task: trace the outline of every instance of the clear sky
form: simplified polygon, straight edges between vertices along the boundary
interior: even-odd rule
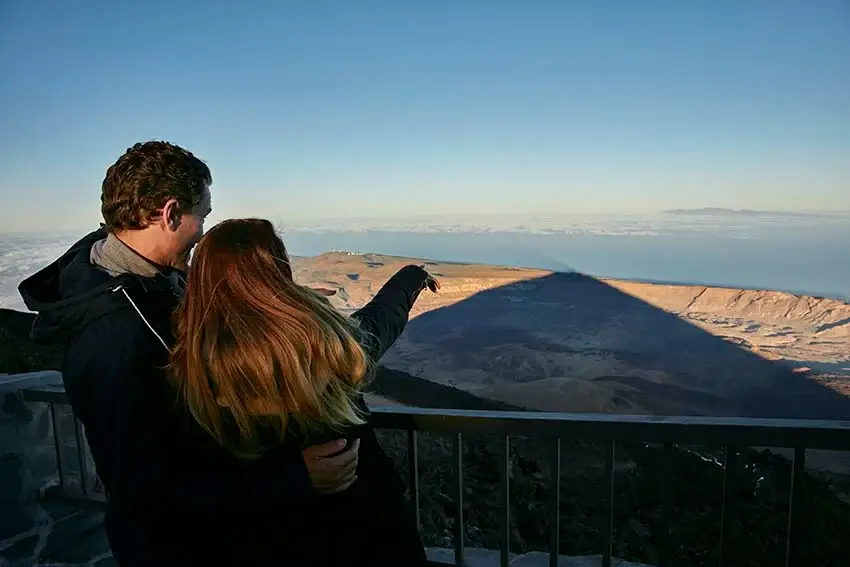
[[[216,216],[263,215],[276,220],[450,213],[563,213],[591,211],[640,212],[667,208],[712,206],[778,209],[850,209],[850,3],[846,0],[679,0],[493,1],[165,1],[132,2],[31,0],[0,2],[0,229],[83,227],[98,221],[99,189],[105,169],[137,140],[166,139],[190,148],[212,167]]]

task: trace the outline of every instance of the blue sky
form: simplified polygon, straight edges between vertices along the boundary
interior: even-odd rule
[[[584,1],[283,2],[130,2],[32,0],[0,3],[0,226],[8,230],[91,226],[99,218],[99,188],[105,169],[136,140],[167,139],[185,146],[207,161],[213,170],[216,217],[261,215],[275,220],[461,213],[643,212],[667,208],[714,206],[777,209],[850,209],[850,5],[844,0]]]

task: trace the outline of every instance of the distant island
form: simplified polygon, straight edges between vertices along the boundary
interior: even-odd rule
[[[831,216],[825,212],[805,211],[794,212],[788,211],[755,210],[751,209],[733,209],[718,207],[704,207],[706,208],[682,209],[671,209],[663,211],[663,214],[680,215],[691,215],[736,216],[772,216],[795,217],[810,217]]]

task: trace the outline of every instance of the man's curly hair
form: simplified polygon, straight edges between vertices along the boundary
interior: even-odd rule
[[[106,228],[111,232],[144,228],[152,221],[156,220],[157,211],[162,208],[169,199],[177,199],[179,212],[188,211],[202,200],[204,188],[212,183],[211,172],[206,164],[187,150],[164,141],[151,141],[136,144],[125,152],[107,171],[103,182],[101,195],[102,213]]]

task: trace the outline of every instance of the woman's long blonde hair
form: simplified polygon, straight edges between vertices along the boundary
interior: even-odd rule
[[[355,323],[340,313],[321,294],[294,283],[288,253],[270,221],[258,219],[226,220],[210,230],[198,243],[189,272],[187,289],[175,316],[176,342],[169,361],[170,377],[197,422],[223,446],[242,459],[260,457],[269,442],[281,442],[292,421],[306,434],[315,429],[339,429],[364,422],[355,402],[359,386],[370,370],[370,361],[357,339],[359,333]],[[268,431],[275,432],[270,441]]]

